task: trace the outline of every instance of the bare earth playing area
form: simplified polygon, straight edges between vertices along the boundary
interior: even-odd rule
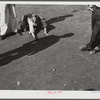
[[[44,18],[48,26],[48,32],[49,36],[44,36],[43,31],[43,30],[39,32],[38,37],[41,38],[37,42],[27,33],[29,32],[24,32],[22,36],[18,34],[9,37],[2,41],[0,41],[0,90],[100,90],[100,53],[98,53],[94,55],[89,55],[89,52],[83,52],[79,50],[79,46],[80,46],[89,42],[91,34],[91,11],[87,11],[86,6],[78,5],[80,6],[74,5],[58,5],[60,6],[54,5],[16,5],[17,9],[18,22],[20,20],[22,15],[29,13],[34,13],[38,14]]]

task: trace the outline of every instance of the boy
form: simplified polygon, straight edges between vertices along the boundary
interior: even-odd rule
[[[99,51],[100,51],[100,32],[99,34],[100,30],[100,5],[91,5],[93,6],[89,6],[89,8],[92,12],[92,17],[91,15],[92,19],[91,23],[92,33],[91,38],[89,43],[85,46],[82,46],[78,48],[82,51],[91,51],[88,53],[93,54],[94,54]]]

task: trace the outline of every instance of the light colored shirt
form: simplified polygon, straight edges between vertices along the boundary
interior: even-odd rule
[[[88,8],[86,9],[93,11],[94,11],[93,7],[92,9],[93,5],[88,5]],[[100,7],[100,5],[96,5],[94,6]]]

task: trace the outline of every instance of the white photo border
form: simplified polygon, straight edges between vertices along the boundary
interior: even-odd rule
[[[37,91],[33,90],[0,90],[0,99],[100,99],[100,91],[64,91],[62,90],[61,92],[61,89],[59,94],[58,92],[60,91],[54,90],[49,90],[55,94],[51,94],[47,93],[50,91],[48,90],[38,90],[40,91],[36,90]],[[96,1],[70,1],[72,2],[68,1],[62,1],[64,2],[60,1],[0,1],[0,3],[17,4],[31,4],[48,5],[46,4],[51,5],[87,5],[100,4],[100,2],[98,1],[94,2]]]

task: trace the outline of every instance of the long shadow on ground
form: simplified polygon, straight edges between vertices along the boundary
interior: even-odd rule
[[[73,14],[68,14],[66,15],[60,16],[52,18],[51,19],[46,21],[46,23],[50,25],[51,24],[62,21],[64,21],[66,18],[73,17]]]
[[[74,33],[70,33],[66,34],[59,36],[52,35],[45,37],[42,38],[37,41],[32,41],[23,45],[24,46],[15,49],[11,51],[5,52],[7,53],[0,54],[0,66],[2,66],[7,64],[14,60],[18,59],[26,55],[31,55],[36,53],[49,47],[58,42],[61,38],[65,38],[70,37],[74,35]]]
[[[56,28],[55,27],[54,25],[50,25],[57,22],[64,21],[65,19],[66,18],[73,17],[73,14],[67,14],[69,15],[65,15],[52,18],[46,21],[45,21],[47,25],[47,30],[48,32]]]

